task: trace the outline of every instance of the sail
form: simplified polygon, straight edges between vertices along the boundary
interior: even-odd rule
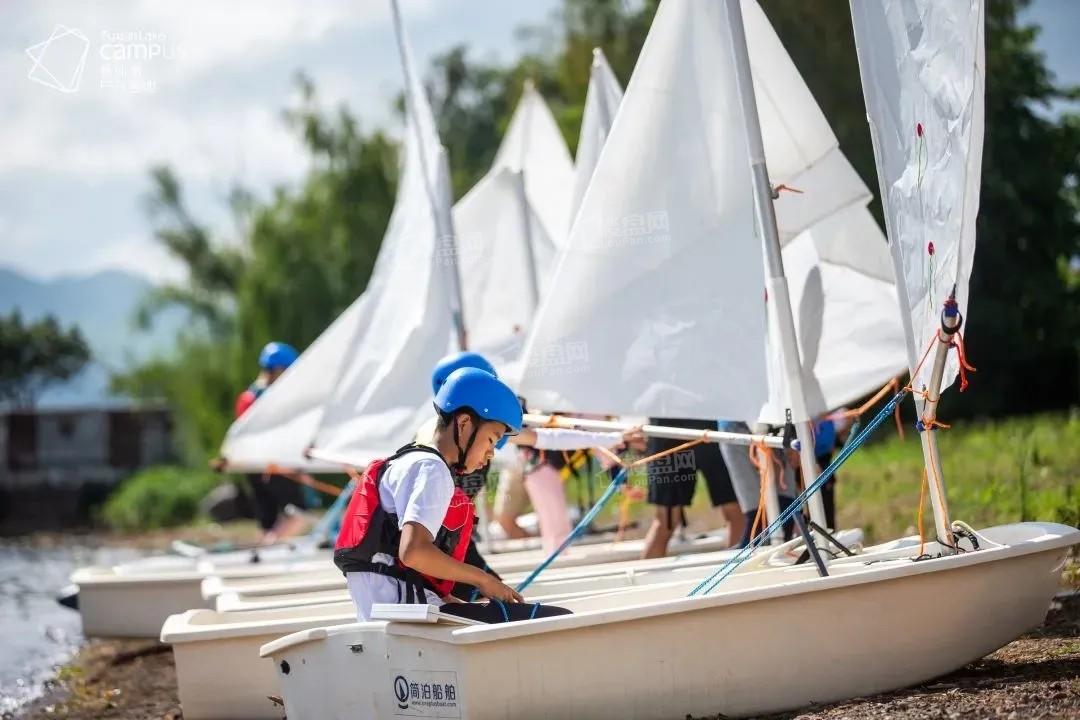
[[[847,207],[865,205],[871,198],[869,190],[839,148],[838,141],[827,120],[765,15],[755,0],[743,0],[742,7],[752,77],[755,89],[763,143],[770,179],[774,186],[785,185],[801,192],[781,192],[774,203],[781,242],[785,243],[816,223]]]
[[[344,353],[346,362],[334,392],[327,402],[314,444],[318,454],[359,465],[390,453],[411,440],[420,424],[430,416],[430,368],[454,347],[452,318],[449,309],[454,256],[453,246],[440,236],[437,221],[438,213],[449,213],[450,191],[450,180],[429,102],[413,68],[407,36],[402,29],[399,39],[403,58],[410,137],[417,137],[406,156],[407,160],[387,238],[392,241],[396,254],[389,260],[384,288],[370,305],[371,311]]]
[[[531,291],[532,283],[536,282],[538,294],[542,294],[548,285],[554,266],[557,248],[527,197],[523,198],[519,188],[521,180],[515,172],[504,167],[492,169],[454,207],[459,267],[463,281],[462,292],[470,349],[483,353],[497,366],[518,356],[536,312],[536,299]]]
[[[329,464],[304,457],[308,445],[358,464],[388,453],[410,440],[421,419],[418,409],[428,400],[430,367],[452,347],[452,325],[448,306],[449,288],[445,248],[438,241],[432,201],[443,197],[447,179],[440,171],[440,145],[427,99],[415,78],[407,78],[409,84],[402,166],[395,206],[367,289],[302,355],[229,431],[223,451],[231,466],[261,468],[271,464],[310,469],[325,469]]]
[[[767,394],[764,364],[765,330],[761,244],[755,230],[751,180],[733,69],[730,38],[719,3],[664,2],[657,13],[529,340],[520,387],[532,406],[561,411],[704,418],[756,416]]]
[[[907,365],[906,345],[886,240],[867,207],[850,207],[818,223],[785,245],[782,251],[803,371],[803,389],[810,418],[834,410],[865,396],[903,372]],[[787,382],[776,354],[769,352],[770,397],[758,420],[769,424],[783,424],[789,407]],[[779,338],[773,336],[778,323],[773,320],[776,309],[769,299],[770,348],[779,348]]]
[[[913,368],[938,330],[942,304],[954,286],[961,313],[967,316],[968,284],[974,255],[984,131],[984,1],[890,0],[866,2],[852,1],[851,8],[866,107],[875,151],[888,232],[907,333],[909,365]],[[958,369],[955,354],[950,354],[942,382],[943,390],[954,380]],[[929,366],[913,382],[918,388],[929,383]]]
[[[462,282],[463,304],[470,348],[488,356],[498,367],[518,357],[536,312],[539,296],[550,282],[558,247],[564,244],[568,228],[559,226],[567,216],[568,189],[573,173],[566,144],[544,100],[528,82],[498,150],[491,170],[453,207],[459,266]],[[558,228],[558,235],[549,234],[549,227]],[[523,173],[524,193],[520,190]]]
[[[601,49],[595,48],[593,54],[589,84],[587,89],[581,127],[574,166],[575,176],[570,215],[571,223],[579,208],[622,99],[623,91]]]
[[[359,320],[365,313],[364,306],[371,299],[373,289],[378,283],[377,271],[373,273],[368,290],[344,312],[307,348],[287,371],[261,395],[245,414],[234,422],[227,432],[220,452],[232,471],[262,472],[270,465],[310,471],[340,469],[306,457],[305,452],[314,436],[322,415],[323,405],[332,391],[344,357],[344,352],[357,328]]]
[[[555,120],[543,99],[530,82],[526,82],[523,92],[493,162],[492,171],[504,168],[525,173],[526,194],[548,237],[559,246],[563,245],[569,231],[571,194],[574,182],[574,167],[567,145]]]

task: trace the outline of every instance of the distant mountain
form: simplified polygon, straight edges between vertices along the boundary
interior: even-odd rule
[[[77,325],[92,349],[94,360],[78,377],[45,393],[40,402],[43,406],[99,404],[111,400],[107,388],[111,373],[128,367],[153,355],[170,351],[185,314],[179,310],[171,310],[161,314],[149,331],[138,331],[134,325],[135,311],[145,294],[153,289],[153,284],[145,278],[124,271],[106,270],[83,276],[65,276],[44,280],[31,277],[9,268],[0,268],[0,314],[17,308],[26,320],[37,320],[49,314],[55,315],[63,327]]]

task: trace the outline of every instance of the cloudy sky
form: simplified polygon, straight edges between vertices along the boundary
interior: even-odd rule
[[[180,270],[153,242],[140,199],[148,188],[147,167],[166,162],[178,171],[197,215],[227,228],[222,198],[236,181],[264,195],[274,185],[298,179],[305,170],[304,152],[280,119],[295,91],[293,73],[301,68],[313,78],[325,104],[346,102],[367,126],[395,124],[389,107],[401,83],[387,0],[66,0],[10,0],[0,5],[0,184],[0,264],[40,277],[118,267],[158,279],[177,277]],[[459,42],[469,45],[475,57],[510,59],[519,52],[518,26],[544,24],[560,0],[401,0],[414,49],[422,66],[434,55]],[[1080,26],[1080,1],[1036,0],[1028,17],[1047,26],[1040,43],[1061,80],[1080,84],[1080,55],[1074,45]]]

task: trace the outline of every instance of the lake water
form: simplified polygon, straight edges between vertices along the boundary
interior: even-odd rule
[[[41,695],[44,682],[54,674],[57,666],[67,661],[83,641],[78,613],[59,605],[55,599],[59,591],[68,584],[69,576],[75,568],[88,565],[109,565],[134,559],[140,555],[140,551],[117,548],[91,548],[76,543],[61,549],[39,549],[16,542],[0,541],[0,716]]]

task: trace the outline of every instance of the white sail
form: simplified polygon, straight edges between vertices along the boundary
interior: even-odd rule
[[[733,73],[730,38],[719,3],[665,2],[660,6],[526,348],[521,389],[532,405],[550,410],[678,417],[755,417],[767,393],[764,366],[765,320],[761,299],[764,285],[760,241],[755,233],[752,190]]]
[[[822,221],[784,245],[783,256],[803,369],[803,387],[810,418],[843,406],[870,393],[903,372],[907,365],[906,341],[898,313],[899,307],[886,240],[867,207],[850,207]],[[782,425],[790,403],[784,375],[774,352],[769,353],[770,397],[758,421]],[[769,302],[770,336],[776,327],[773,304]],[[770,337],[770,348],[779,346],[779,339]]]
[[[762,10],[754,0],[742,0],[742,11],[763,142],[770,179],[774,186],[785,185],[802,192],[781,192],[774,203],[781,242],[786,243],[804,230],[844,208],[865,205],[871,198],[869,190],[840,150],[835,136],[824,115]]]
[[[449,181],[432,113],[421,83],[411,71],[413,64],[406,35],[402,29],[399,39],[404,60],[409,138],[419,138],[413,145],[407,142],[406,165],[387,237],[397,252],[387,262],[387,275],[352,343],[344,349],[345,365],[334,392],[327,402],[314,444],[317,454],[358,465],[385,456],[411,440],[420,424],[430,415],[430,368],[454,347],[452,318],[449,309],[453,247],[439,236],[435,218],[440,211],[449,215],[449,207],[437,206],[450,200]]]
[[[470,349],[483,353],[499,366],[518,357],[536,312],[537,297],[531,290],[534,282],[539,296],[550,282],[558,247],[564,244],[567,228],[560,228],[556,237],[547,230],[567,217],[568,185],[573,173],[566,144],[547,106],[528,82],[498,150],[493,167],[454,207],[459,269],[463,281],[463,301]],[[524,174],[525,192],[521,193],[519,172]]]
[[[982,0],[883,0],[850,3],[864,92],[897,281],[901,285],[910,367],[916,364],[937,331],[942,304],[954,286],[961,313],[967,316],[968,284],[974,255],[984,128],[984,5]],[[941,385],[944,390],[957,374],[956,354],[950,354]],[[930,368],[928,363],[915,385],[926,384]]]
[[[568,148],[555,120],[543,99],[530,82],[526,82],[524,90],[493,163],[492,172],[504,168],[525,173],[526,194],[548,237],[559,246],[563,245],[569,231],[571,194],[574,181],[574,167]]]
[[[222,452],[231,466],[261,469],[270,464],[309,469],[325,469],[329,464],[304,457],[308,446],[345,456],[355,464],[392,451],[410,439],[418,424],[418,409],[428,399],[430,367],[451,348],[453,332],[448,303],[449,292],[445,250],[438,241],[432,201],[445,196],[439,191],[441,150],[427,99],[415,78],[406,79],[411,85],[407,107],[402,166],[394,210],[366,291],[303,353],[293,366],[229,429]]]
[[[541,294],[546,287],[555,262],[556,247],[529,201],[525,199],[524,213],[517,174],[505,168],[496,168],[483,177],[454,207],[459,266],[462,275],[465,316],[470,349],[489,355],[493,360],[514,358],[520,350],[536,311],[530,285],[535,281]],[[530,225],[527,233],[523,226],[526,217]],[[532,259],[530,255],[529,242],[532,246]]]
[[[270,465],[309,471],[338,468],[306,457],[305,452],[314,436],[322,415],[323,405],[332,391],[344,357],[342,350],[347,347],[364,313],[363,306],[377,280],[377,274],[373,272],[369,290],[348,308],[305,350],[295,362],[228,430],[220,452],[232,471],[262,472]]]
[[[606,140],[622,99],[623,91],[601,49],[595,48],[593,54],[589,84],[587,89],[581,127],[574,166],[575,174],[574,188],[571,205],[571,222],[576,215],[599,158],[601,150]]]

